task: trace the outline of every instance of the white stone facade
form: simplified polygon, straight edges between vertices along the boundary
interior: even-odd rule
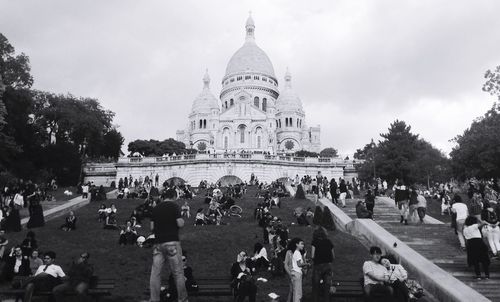
[[[250,16],[246,23],[246,39],[244,44],[232,57],[227,66],[225,75],[222,80],[222,89],[218,99],[212,94],[209,87],[210,79],[207,72],[203,78],[204,86],[200,95],[194,100],[187,129],[177,131],[177,140],[184,142],[186,146],[202,150],[209,150],[213,153],[219,151],[257,151],[275,153],[280,151],[289,152],[303,150],[320,152],[320,127],[307,127],[301,101],[292,89],[290,72],[286,71],[284,87],[280,94],[279,87],[271,61],[264,51],[257,46],[254,35],[255,27],[253,20]]]

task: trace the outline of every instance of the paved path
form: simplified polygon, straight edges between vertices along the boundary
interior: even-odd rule
[[[466,254],[459,247],[458,239],[451,228],[449,224],[427,222],[423,224],[416,222],[406,226],[399,223],[400,216],[393,200],[386,197],[377,198],[374,210],[374,220],[381,226],[419,253],[461,281],[493,301],[500,301],[500,261],[493,258],[490,268],[490,280],[485,280],[477,281],[473,278],[474,274],[473,269],[467,267]],[[356,218],[355,207],[357,199],[351,199],[346,201],[346,208],[341,209],[352,218]]]

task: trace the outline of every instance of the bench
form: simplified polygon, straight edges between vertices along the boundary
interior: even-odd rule
[[[227,277],[213,277],[209,278],[205,277],[203,278],[197,278],[196,280],[198,287],[198,291],[193,292],[189,292],[188,295],[193,297],[210,296],[214,297],[215,296],[219,297],[228,296],[233,296],[234,292],[231,286],[231,278]]]
[[[331,294],[331,296],[335,301],[339,301],[335,298],[346,298],[345,301],[363,301],[364,296],[365,296],[363,287],[360,278],[356,280],[333,280],[333,285],[336,289],[335,293]]]
[[[90,286],[88,290],[88,295],[98,301],[105,296],[110,296],[111,292],[114,288],[115,284],[114,279],[104,278],[99,278],[94,276],[92,278]],[[25,290],[22,288],[18,289],[8,288],[0,288],[0,295],[10,297],[16,297],[16,301],[21,301],[24,295]],[[33,297],[47,297],[52,295],[52,291],[39,291],[34,293]],[[18,281],[22,283],[27,277],[15,277],[13,282]],[[68,292],[64,294],[67,296],[73,296],[76,294],[73,292]]]
[[[233,297],[234,293],[233,289],[231,286],[231,277],[202,277],[200,278],[196,278],[196,281],[198,289],[197,291],[188,291],[188,296],[191,297]],[[144,292],[145,295],[149,295],[149,290]]]

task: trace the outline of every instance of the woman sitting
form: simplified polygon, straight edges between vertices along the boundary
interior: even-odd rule
[[[196,214],[195,219],[195,225],[205,225],[206,223],[206,218],[202,208],[199,208]]]
[[[386,285],[385,283],[389,281],[390,277],[387,270],[384,266],[380,264],[380,261],[382,253],[380,247],[372,246],[370,250],[371,259],[364,262],[363,266],[364,284],[364,290],[366,295],[370,298],[377,299],[377,301],[390,301],[393,291],[392,287]],[[388,299],[390,300],[383,300]]]
[[[103,202],[98,210],[98,217],[99,222],[103,222],[106,218],[107,214],[107,208],[105,204]]]
[[[393,289],[393,294],[396,302],[409,302],[409,292],[407,287],[405,283],[408,277],[407,271],[403,267],[402,265],[397,264],[396,259],[392,256],[382,256],[380,262],[386,269],[389,275],[389,283]]]
[[[126,226],[120,231],[119,244],[120,245],[125,245],[129,244],[130,245],[134,245],[136,242],[138,235],[136,229],[132,226],[132,222],[130,220],[126,222]]]
[[[183,205],[181,207],[181,216],[187,218],[187,219],[190,218],[190,208],[187,201],[185,201]]]
[[[269,261],[267,251],[266,249],[261,243],[257,242],[254,247],[254,256],[250,259],[252,260],[254,265],[252,266],[258,269],[262,268],[266,270],[269,266]]]
[[[77,218],[74,213],[73,211],[70,211],[68,216],[66,217],[65,222],[60,228],[64,231],[71,231],[76,229],[76,226]]]
[[[231,283],[235,293],[235,300],[238,302],[243,302],[247,296],[250,302],[255,302],[256,300],[257,287],[254,280],[252,276],[252,271],[248,265],[248,258],[246,252],[242,251],[237,256],[236,262],[232,264],[231,271],[232,281]]]
[[[107,215],[105,220],[104,229],[110,229],[114,230],[118,229],[117,223],[116,220],[116,214],[115,214],[112,212]]]

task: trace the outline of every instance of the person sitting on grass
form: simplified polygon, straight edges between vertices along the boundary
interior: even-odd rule
[[[67,292],[75,292],[77,296],[77,301],[87,301],[87,292],[94,272],[94,268],[88,261],[90,254],[87,252],[83,252],[78,259],[74,261],[68,272],[68,276],[63,283],[56,286],[51,290],[53,294],[55,302],[62,302],[67,301],[67,298],[63,295]]]
[[[116,220],[116,214],[115,214],[112,212],[107,215],[105,220],[104,229],[109,229],[114,230],[118,229],[118,226]]]
[[[356,212],[357,218],[366,219],[372,219],[372,214],[367,208],[364,200],[359,200],[356,206]]]
[[[136,243],[136,240],[138,236],[137,232],[133,226],[130,220],[128,220],[125,226],[121,229],[120,234],[119,241],[119,245],[125,245],[129,244],[132,245]]]
[[[34,249],[31,254],[31,257],[29,258],[30,266],[30,271],[31,271],[30,275],[34,275],[40,266],[43,265],[43,260],[39,258],[39,251],[36,249]]]
[[[203,208],[199,208],[197,211],[195,218],[195,225],[205,225],[206,223],[206,218],[204,213],[203,212]]]
[[[254,280],[252,276],[252,269],[248,265],[248,257],[246,252],[242,251],[237,255],[237,259],[235,263],[234,262],[231,268],[231,274],[232,280],[231,285],[234,289],[235,297],[235,301],[239,302],[243,302],[247,296],[249,298],[249,302],[255,302],[256,300],[257,287]]]
[[[104,222],[106,218],[107,214],[107,208],[105,204],[103,202],[100,206],[100,208],[98,210],[98,221],[100,222]]]
[[[55,252],[49,251],[44,254],[43,260],[45,264],[40,266],[32,279],[27,280],[25,287],[25,292],[23,302],[31,302],[32,296],[34,292],[39,291],[52,291],[53,288],[61,283],[62,278],[66,277],[65,273],[59,265],[54,264],[56,256]]]
[[[74,213],[73,211],[70,211],[68,216],[66,217],[65,222],[60,228],[64,231],[71,231],[76,229],[76,226],[77,218]]]
[[[392,297],[393,292],[393,288],[384,284],[390,280],[390,278],[386,268],[380,263],[382,252],[380,248],[376,246],[371,246],[370,251],[371,259],[364,262],[363,266],[364,286],[364,291],[367,297],[379,299],[376,301],[383,301],[382,298]]]
[[[23,255],[30,256],[33,250],[34,249],[38,248],[38,244],[36,239],[35,238],[35,234],[33,231],[29,231],[28,233],[27,231],[26,237],[21,244],[21,247],[23,251]]]
[[[295,215],[297,219],[297,223],[301,226],[310,226],[310,224],[308,220],[307,221],[306,213],[304,212],[298,213],[300,212],[295,212]]]
[[[190,209],[189,205],[187,201],[185,201],[183,205],[181,207],[181,216],[186,218],[186,219],[190,218]]]
[[[10,281],[16,276],[27,276],[31,275],[30,267],[30,263],[27,257],[23,255],[22,249],[19,245],[15,247],[12,247],[11,251],[7,258],[5,262],[6,263],[3,272],[2,280]]]
[[[254,263],[253,267],[257,269],[263,268],[261,269],[267,270],[269,266],[269,261],[267,251],[266,249],[261,243],[257,242],[254,246],[254,255],[251,259]]]

